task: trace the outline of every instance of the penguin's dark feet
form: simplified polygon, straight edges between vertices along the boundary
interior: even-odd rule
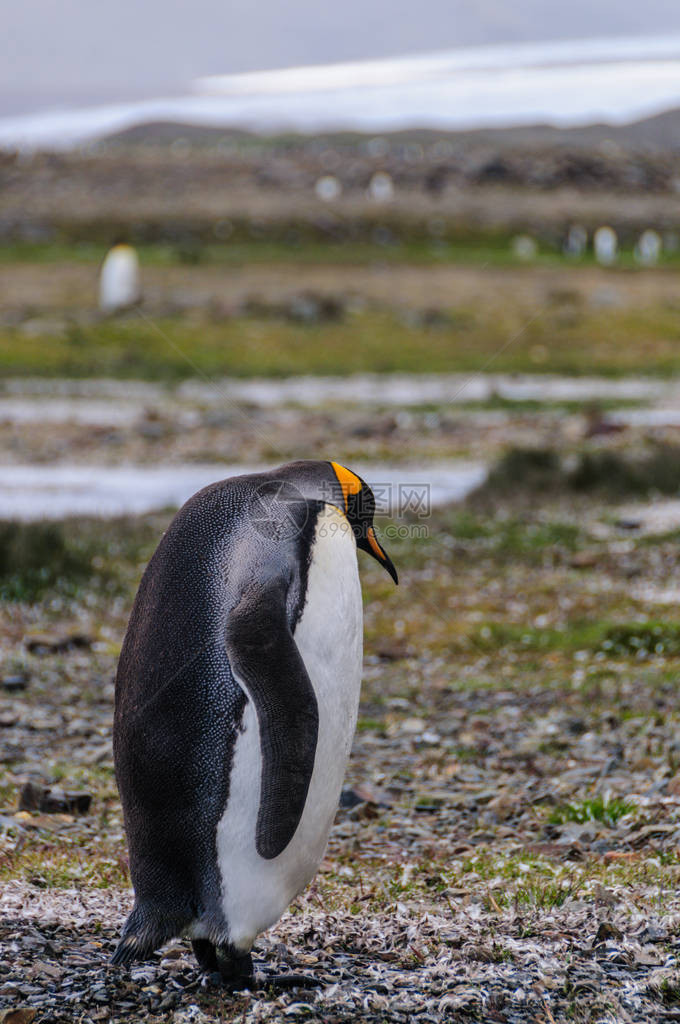
[[[247,988],[253,986],[254,978],[254,973],[252,957],[250,953],[244,955],[236,953],[230,946],[219,946],[215,947],[216,966],[223,984],[232,988]]]
[[[218,970],[216,950],[214,944],[206,939],[197,939],[192,941],[192,949],[200,967],[204,970],[210,972],[214,972]]]
[[[253,966],[251,954],[242,955],[238,954],[228,945],[216,945],[207,939],[192,940],[192,948],[200,967],[212,976],[211,981],[234,988],[251,986],[253,981]]]
[[[255,973],[251,954],[239,955],[230,946],[216,946],[207,939],[192,940],[193,951],[201,968],[211,975],[211,982],[233,989],[248,989],[252,990],[265,989],[284,990],[316,987],[325,983],[320,980],[306,975],[294,973],[279,974],[267,971]]]

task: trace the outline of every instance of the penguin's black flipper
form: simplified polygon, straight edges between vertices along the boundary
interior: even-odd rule
[[[286,588],[279,573],[251,584],[243,591],[239,602],[229,615],[226,632],[226,649],[234,676],[254,704],[258,719],[262,756],[261,789],[256,835],[256,851],[265,859],[273,859],[283,851],[293,837],[303,812],[313,771],[318,732],[318,706],[312,685],[290,629],[286,601]]]

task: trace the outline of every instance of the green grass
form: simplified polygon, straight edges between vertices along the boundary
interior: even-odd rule
[[[494,519],[476,516],[469,510],[455,510],[451,514],[445,527],[452,537],[462,540],[482,541],[484,547],[498,555],[522,555],[529,556],[533,553],[542,553],[545,548],[558,546],[571,550],[576,550],[582,538],[582,530],[575,524],[556,521],[530,521],[513,517]]]
[[[59,838],[47,832],[41,834],[30,834],[24,845],[17,849],[5,853],[0,861],[0,881],[15,878],[24,879],[37,888],[105,888],[126,886],[129,882],[127,868],[121,857],[108,849],[104,856],[96,841],[83,841],[82,848],[61,842]]]
[[[541,629],[528,625],[494,621],[483,624],[471,634],[470,638],[477,648],[490,651],[511,648],[527,652],[546,653],[556,651],[566,652],[583,650],[595,653],[601,652],[611,658],[628,658],[632,656],[639,660],[656,655],[661,655],[674,657],[680,655],[680,624],[654,621],[614,624],[601,621],[582,620],[572,622],[567,629],[546,628]]]
[[[680,1005],[680,976],[676,971],[668,976],[663,978],[658,988],[659,995],[664,1006],[673,1007]]]
[[[527,908],[534,910],[543,910],[562,906],[565,901],[576,897],[579,893],[578,887],[570,883],[546,882],[542,879],[519,886],[513,894],[503,894],[504,898],[500,902],[509,905],[514,904],[518,909]]]
[[[156,520],[131,520],[123,519],[103,522],[96,520],[67,520],[56,522],[19,523],[12,521],[0,521],[0,601],[33,603],[47,595],[73,597],[86,587],[95,587],[103,594],[117,594],[137,577],[140,560],[148,558],[161,534]]]
[[[360,717],[357,722],[356,728],[358,732],[369,732],[377,730],[379,731],[384,728],[384,723],[380,719]]]
[[[423,567],[434,558],[437,564],[460,564],[461,559],[489,559],[499,566],[517,560],[534,565],[542,563],[546,556],[567,555],[581,548],[593,548],[593,539],[576,523],[530,515],[495,515],[471,506],[454,506],[437,509],[426,519],[409,519],[405,522],[382,518],[378,522],[378,529],[395,563],[402,567]],[[419,531],[424,527],[427,532],[422,537]]]
[[[680,655],[680,625],[675,623],[648,621],[633,623],[623,623],[609,627],[600,645],[601,649],[611,655],[620,657],[633,656],[639,659],[656,654],[670,656]]]
[[[402,239],[395,235],[391,241],[380,244],[369,240],[347,240],[338,244],[294,236],[289,240],[266,239],[261,241],[240,239],[227,245],[187,243],[183,244],[158,243],[137,245],[141,266],[199,265],[204,266],[235,266],[277,263],[360,265],[383,263],[439,264],[448,263],[479,265],[512,266],[521,262],[513,253],[509,238],[481,239],[471,244],[463,242],[436,242],[429,238]],[[108,245],[102,242],[56,243],[45,244],[20,243],[0,246],[0,263],[38,263],[42,264],[67,263],[98,265],[107,253]],[[546,251],[537,255],[533,265],[562,263],[563,259],[559,253]]]
[[[92,558],[94,553],[79,542],[76,537],[67,537],[61,524],[55,523],[24,523],[10,522],[0,522],[0,599],[8,601],[27,601],[34,600],[46,591],[65,585],[72,588],[93,574]]]
[[[606,630],[601,623],[592,623],[587,621],[571,623],[568,629],[547,628],[543,629],[527,625],[493,621],[484,624],[472,632],[470,639],[475,646],[481,650],[494,651],[504,649],[515,649],[526,652],[545,653],[556,651],[571,651],[585,649],[599,649],[602,637]]]
[[[607,798],[599,795],[591,799],[588,799],[578,803],[568,803],[554,809],[550,814],[548,819],[551,824],[563,824],[567,822],[585,823],[591,821],[597,821],[614,828],[618,820],[635,809],[635,805],[619,798]]]
[[[231,219],[231,234],[227,242],[208,241],[213,224],[177,225],[173,232],[180,241],[163,240],[165,225],[150,222],[136,240],[134,226],[129,232],[114,222],[63,224],[55,229],[55,240],[47,242],[17,242],[0,244],[0,263],[68,263],[96,265],[101,262],[114,238],[124,232],[135,243],[142,266],[200,265],[213,266],[277,263],[363,265],[382,263],[442,264],[537,267],[542,266],[597,266],[592,251],[576,262],[551,242],[538,240],[536,255],[528,260],[520,259],[513,250],[512,232],[485,232],[452,221],[446,226],[444,237],[433,237],[426,223],[404,219],[385,211],[381,217],[359,218],[348,227],[338,223],[301,219],[296,221],[280,220],[256,225],[247,219]],[[644,271],[635,260],[632,248],[623,246],[617,263],[609,272]],[[680,253],[663,253],[657,266],[671,268],[680,266]],[[150,235],[158,241],[144,240]]]
[[[556,450],[544,448],[510,448],[495,464],[484,483],[472,497],[472,503],[495,501],[515,496],[532,500],[538,495],[542,497],[567,493],[577,494],[592,493],[609,500],[657,493],[674,495],[680,491],[680,445],[651,441],[642,448],[631,451],[602,450],[596,447],[584,447],[566,460]]]
[[[456,403],[456,409],[465,412],[503,411],[519,414],[537,414],[556,413],[579,414],[592,412],[598,414],[625,409],[638,409],[648,407],[650,403],[646,400],[626,399],[599,399],[591,403],[585,403],[581,400],[564,400],[514,399],[494,394],[485,400]],[[437,412],[442,408],[439,404],[409,405],[409,412]]]
[[[19,328],[0,328],[0,376],[46,376],[139,378],[172,381],[203,375],[208,377],[311,374],[349,374],[359,372],[477,372],[487,369],[497,372],[551,372],[577,375],[595,373],[617,376],[632,373],[668,375],[680,371],[680,321],[676,311],[661,306],[648,309],[599,311],[582,309],[566,320],[548,307],[531,318],[521,309],[463,308],[443,312],[443,318],[432,327],[389,311],[371,310],[350,313],[338,322],[300,324],[264,317],[241,316],[214,321],[207,314],[202,323],[171,316],[154,320],[140,313],[88,324],[68,321],[60,331],[40,335],[38,321],[33,323],[30,335]]]

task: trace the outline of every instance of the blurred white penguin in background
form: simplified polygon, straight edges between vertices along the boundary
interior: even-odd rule
[[[572,224],[569,228],[564,244],[563,249],[565,255],[578,259],[582,258],[585,254],[588,242],[588,234],[587,230],[583,225],[577,224]]]
[[[618,240],[617,235],[613,228],[607,226],[603,226],[598,228],[595,232],[593,240],[593,246],[596,260],[599,264],[607,266],[615,263],[618,255]]]
[[[641,234],[636,244],[634,251],[634,257],[636,262],[644,266],[655,266],[658,262],[662,252],[663,244],[661,236],[654,229],[646,229]]]
[[[134,248],[128,244],[118,243],[111,248],[105,258],[101,269],[99,283],[99,306],[102,312],[113,313],[127,309],[136,304],[141,299],[141,291],[138,256]]]

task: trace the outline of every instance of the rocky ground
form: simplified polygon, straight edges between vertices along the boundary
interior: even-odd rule
[[[423,465],[421,460],[486,459],[498,456],[509,443],[520,446],[531,443],[564,444],[582,438],[594,424],[618,424],[624,410],[604,412],[598,403],[571,403],[571,408],[507,407],[494,408],[494,400],[476,407],[398,409],[334,405],[321,409],[264,408],[225,401],[212,408],[189,400],[182,402],[161,396],[129,405],[129,416],[107,423],[110,406],[119,412],[116,401],[70,402],[65,413],[66,423],[47,419],[51,403],[45,394],[0,402],[0,439],[6,464],[53,464],[59,460],[86,466],[95,458],[98,465],[151,464],[238,462],[245,464],[280,463],[298,458],[316,458],[321,453],[353,463],[380,460]],[[629,441],[633,432],[620,425],[619,444]],[[656,429],[657,436],[675,435],[674,429],[661,425]],[[65,404],[57,398],[53,408],[56,419]],[[78,422],[78,408],[94,422]]]
[[[98,554],[84,577],[64,576],[42,592],[34,579],[34,598],[0,605],[0,730],[2,769],[0,944],[0,1006],[21,1014],[5,1021],[423,1020],[638,1022],[680,1018],[680,899],[680,761],[676,680],[680,658],[680,622],[670,590],[678,570],[677,533],[650,534],[608,502],[584,497],[487,495],[463,508],[439,511],[427,520],[427,536],[401,536],[389,545],[402,579],[398,590],[371,565],[362,565],[366,597],[366,656],[360,721],[343,798],[321,873],[278,925],[258,941],[256,963],[262,983],[258,991],[226,993],[198,972],[187,945],[178,940],[131,970],[111,968],[107,961],[131,898],[121,817],[112,772],[110,734],[115,661],[137,576],[167,517],[78,527]],[[277,969],[303,974],[310,983],[281,993],[266,982]],[[65,527],[66,547],[77,543]]]

